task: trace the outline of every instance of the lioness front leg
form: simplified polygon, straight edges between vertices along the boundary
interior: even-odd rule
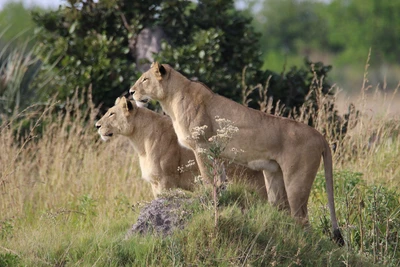
[[[172,176],[165,176],[160,179],[161,180],[153,181],[151,183],[152,191],[155,198],[156,198],[162,193],[172,189],[178,188],[178,186],[176,182],[174,182],[179,180],[179,176],[175,175],[170,175]]]
[[[162,191],[161,188],[160,184],[157,182],[151,182],[151,186],[154,198],[157,198],[158,196],[161,192]]]
[[[196,161],[202,178],[205,183],[209,183],[211,181],[210,178],[208,167],[207,165],[211,166],[209,165],[211,164],[207,164],[206,154],[205,156],[204,153],[201,153],[197,151],[194,152]]]

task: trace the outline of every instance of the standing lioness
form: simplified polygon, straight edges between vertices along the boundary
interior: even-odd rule
[[[150,69],[141,76],[130,90],[135,100],[142,101],[150,98],[158,101],[166,114],[171,117],[175,131],[181,144],[192,149],[195,153],[196,159],[203,177],[207,176],[206,166],[202,154],[197,152],[209,145],[207,141],[209,137],[217,134],[218,124],[215,120],[216,116],[230,120],[240,131],[234,135],[222,155],[250,168],[263,171],[269,200],[273,204],[289,210],[294,217],[305,223],[308,221],[307,204],[311,188],[320,164],[321,156],[323,156],[329,208],[333,230],[334,240],[340,244],[344,243],[336,218],[333,191],[332,159],[330,148],[324,137],[317,131],[307,125],[288,119],[274,116],[246,107],[226,98],[214,93],[202,83],[191,81],[167,65],[161,65],[155,62]],[[206,125],[205,137],[198,140],[191,139],[191,134],[195,127]],[[245,151],[241,153],[234,153],[232,148]]]
[[[188,169],[184,171],[179,171],[178,167],[187,165],[190,160],[195,160],[191,150],[179,146],[170,119],[166,116],[161,115],[144,108],[137,107],[135,103],[128,100],[124,97],[117,99],[115,103],[96,124],[99,133],[103,140],[107,140],[114,135],[122,135],[128,137],[138,157],[143,179],[150,182],[153,193],[155,197],[163,191],[175,188],[181,188],[187,190],[193,190],[195,172],[198,171],[196,166],[192,166]]]
[[[117,98],[114,107],[111,107],[101,119],[96,124],[98,132],[103,140],[107,140],[115,135],[121,135],[128,138],[139,158],[139,162],[142,174],[142,178],[151,183],[153,194],[155,197],[162,192],[171,189],[179,188],[187,190],[193,190],[195,177],[198,173],[198,169],[195,163],[195,157],[192,151],[179,145],[170,118],[147,109],[138,107],[135,102],[127,100],[125,97]],[[246,179],[251,179],[250,185],[254,187],[261,197],[266,197],[266,192],[263,179],[261,172],[253,171],[233,165],[229,165],[227,169],[228,175],[240,179],[239,175]],[[191,160],[194,164],[188,164]]]

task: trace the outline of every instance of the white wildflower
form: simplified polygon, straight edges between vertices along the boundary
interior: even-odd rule
[[[192,139],[197,140],[198,140],[200,136],[204,136],[205,134],[205,130],[209,127],[206,125],[202,125],[204,126],[198,126],[193,128],[191,132],[191,135]]]
[[[203,180],[201,175],[197,175],[199,176],[195,176],[194,180],[196,184],[202,184]]]
[[[193,160],[189,160],[187,164],[185,166],[186,168],[190,168],[190,167],[195,165],[195,161]]]
[[[203,154],[207,153],[207,149],[206,149],[199,147],[196,149],[197,153]]]
[[[179,173],[183,173],[184,171],[184,167],[180,166],[178,166],[177,170]]]

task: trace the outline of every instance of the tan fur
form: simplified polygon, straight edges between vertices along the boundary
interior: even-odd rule
[[[223,156],[245,166],[263,171],[267,188],[270,203],[290,211],[293,216],[306,224],[308,220],[307,204],[311,188],[320,164],[321,155],[324,161],[326,184],[330,211],[335,240],[342,245],[343,239],[338,228],[334,205],[333,192],[332,158],[328,143],[320,133],[307,125],[288,119],[270,115],[246,107],[214,93],[202,83],[191,81],[167,65],[161,65],[155,62],[150,69],[142,75],[130,90],[135,100],[153,99],[158,101],[166,114],[172,118],[173,125],[180,143],[194,151],[202,176],[206,178],[205,159],[197,152],[199,147],[205,148],[208,144],[206,140],[211,136],[216,134],[217,124],[214,118],[218,116],[232,121],[239,130],[233,137],[224,151]],[[208,126],[205,139],[196,140],[190,139],[192,128],[204,125]],[[237,154],[230,152],[232,148],[245,150]]]
[[[129,139],[139,157],[139,161],[143,179],[151,183],[153,193],[155,197],[162,192],[169,189],[180,188],[186,190],[192,190],[194,187],[194,179],[198,172],[197,165],[186,168],[185,166],[190,160],[195,161],[194,153],[189,149],[183,147],[178,144],[176,135],[173,129],[172,122],[170,118],[147,109],[138,107],[134,101],[130,102],[124,97],[117,99],[114,107],[110,108],[107,112],[96,124],[99,134],[103,140],[107,140],[113,135],[123,135]],[[260,194],[266,196],[266,192],[262,173],[231,166],[227,175],[246,176],[255,181],[254,185]],[[182,171],[178,171],[178,167],[184,167]]]

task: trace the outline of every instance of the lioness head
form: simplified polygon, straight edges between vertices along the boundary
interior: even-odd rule
[[[142,75],[130,89],[129,91],[133,96],[135,100],[140,102],[147,101],[150,99],[158,100],[158,101],[162,100],[166,97],[166,93],[163,84],[165,81],[164,77],[167,75],[170,68],[168,65],[162,65],[157,62],[154,62],[148,71],[142,74]]]
[[[133,115],[137,108],[138,108],[135,103],[128,100],[124,97],[116,98],[115,105],[108,110],[105,114],[95,125],[98,129],[98,133],[104,141],[106,141],[115,134],[128,135],[132,130],[132,124],[128,123],[128,118]]]

